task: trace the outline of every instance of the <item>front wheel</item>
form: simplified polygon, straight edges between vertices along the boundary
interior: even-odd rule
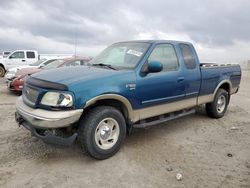
[[[3,77],[5,74],[5,70],[3,66],[0,66],[0,77]]]
[[[213,118],[219,118],[223,117],[225,113],[227,110],[228,105],[229,101],[229,95],[227,91],[223,89],[219,89],[216,94],[212,103],[207,103],[206,105],[206,109],[207,115]]]
[[[79,134],[79,139],[81,147],[91,156],[97,159],[103,160],[112,156],[119,150],[126,136],[126,124],[123,116],[121,112],[115,108],[108,106],[101,106],[95,108],[86,114],[80,123],[78,132]]]

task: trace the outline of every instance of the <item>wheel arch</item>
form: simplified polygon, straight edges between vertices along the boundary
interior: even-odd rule
[[[220,82],[217,86],[213,93],[213,98],[214,98],[219,88],[220,89],[225,89],[229,94],[230,96],[232,89],[232,84],[230,80],[224,80]]]
[[[3,75],[1,75],[2,78],[5,74],[6,72],[6,68],[5,70],[4,64],[0,63],[0,68],[1,66],[4,70]]]
[[[5,72],[6,70],[4,66],[4,64],[0,63],[0,66],[4,68]]]
[[[133,120],[133,111],[132,106],[128,99],[123,96],[116,94],[105,94],[93,98],[87,101],[85,106],[84,107],[84,111],[87,111],[95,107],[96,106],[105,105],[114,107],[119,110],[121,111],[125,118],[126,122],[130,124]]]

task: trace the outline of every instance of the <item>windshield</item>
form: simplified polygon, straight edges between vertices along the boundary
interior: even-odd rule
[[[95,58],[90,62],[90,63],[94,65],[99,64],[106,64],[111,65],[111,66],[116,68],[133,69],[147,50],[150,44],[141,42],[125,42],[121,43],[118,43],[114,44],[107,48],[103,51]]]
[[[43,59],[39,60],[29,65],[34,66],[38,66],[46,60],[47,59]]]
[[[64,60],[63,60],[59,59],[61,60],[56,60],[48,64],[43,67],[41,68],[45,70],[46,70],[54,68],[56,68],[64,63]]]

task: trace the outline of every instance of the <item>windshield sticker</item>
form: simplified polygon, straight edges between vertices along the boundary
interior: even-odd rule
[[[131,49],[127,51],[127,53],[133,55],[138,56],[138,57],[142,55],[143,53],[138,51],[132,50]]]

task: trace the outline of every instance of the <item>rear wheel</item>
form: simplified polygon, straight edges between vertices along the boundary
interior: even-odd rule
[[[207,115],[213,118],[219,118],[223,117],[225,113],[227,110],[228,105],[229,101],[229,95],[227,91],[223,89],[219,89],[216,94],[212,103],[207,103],[206,105],[206,109]]]
[[[95,108],[86,114],[80,123],[78,132],[79,134],[79,138],[80,144],[84,151],[87,151],[88,154],[94,158],[103,160],[112,156],[119,150],[125,138],[126,134],[126,124],[123,116],[121,112],[113,107],[107,106],[101,106]]]
[[[5,70],[3,66],[0,66],[0,77],[3,77],[5,74]]]

